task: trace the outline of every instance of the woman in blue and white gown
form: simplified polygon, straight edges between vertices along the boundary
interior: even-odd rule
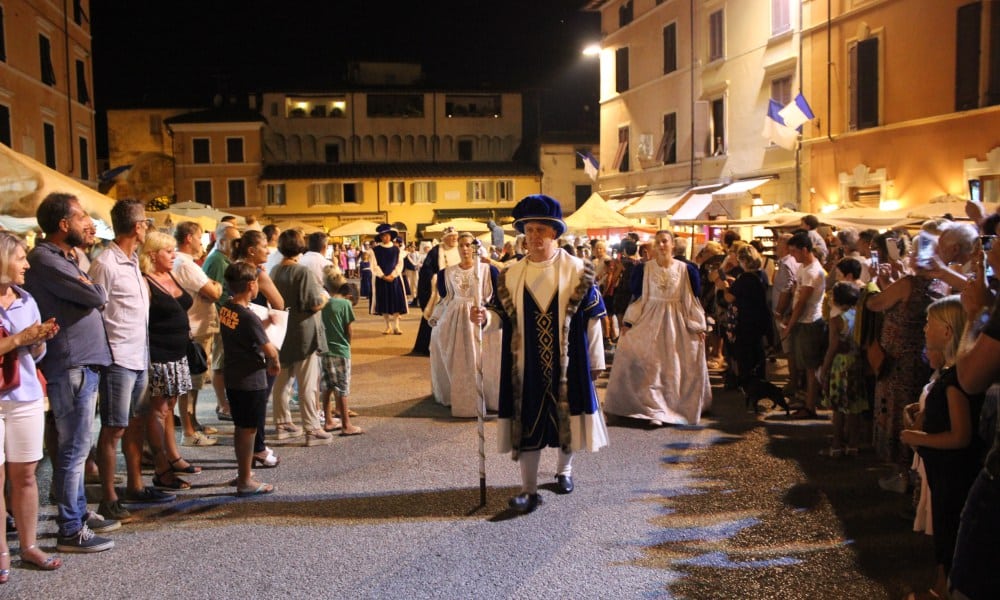
[[[477,359],[482,356],[482,386],[487,410],[497,411],[500,376],[502,332],[499,328],[486,328],[482,330],[482,350],[477,349],[480,328],[469,320],[470,308],[478,304],[484,306],[492,302],[499,270],[491,265],[480,262],[476,239],[470,233],[461,233],[458,242],[460,262],[439,272],[436,283],[441,300],[434,306],[433,312],[427,319],[432,328],[430,344],[431,376],[433,394],[436,401],[451,408],[453,417],[477,417],[478,392],[476,381],[478,374]]]
[[[704,312],[694,291],[693,278],[698,277],[697,270],[681,261],[673,259],[673,235],[666,230],[655,234],[654,259],[642,264],[633,275],[633,293],[640,296],[627,309],[605,398],[604,411],[609,414],[648,420],[654,426],[665,424],[698,424],[702,412],[710,408],[712,399],[705,350],[706,321]]]

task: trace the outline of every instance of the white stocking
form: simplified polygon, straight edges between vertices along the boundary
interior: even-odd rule
[[[521,469],[522,487],[522,492],[530,494],[536,494],[538,487],[538,471],[540,460],[540,449],[533,451],[522,451],[518,460]]]
[[[571,451],[570,453],[565,452],[560,448],[558,452],[558,457],[556,475],[561,475],[572,476],[572,462],[574,455]]]

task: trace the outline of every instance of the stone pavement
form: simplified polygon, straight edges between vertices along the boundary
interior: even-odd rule
[[[223,424],[218,447],[182,449],[185,457],[206,469],[173,504],[137,508],[138,520],[109,535],[117,542],[113,551],[92,555],[63,555],[64,567],[46,574],[21,567],[11,538],[14,562],[10,583],[0,586],[1,598],[521,598],[894,598],[931,583],[932,552],[929,538],[912,533],[899,514],[909,506],[909,497],[880,491],[875,482],[882,472],[868,451],[855,460],[832,461],[816,455],[827,443],[828,421],[789,421],[780,412],[758,417],[746,412],[740,395],[715,387],[714,409],[701,426],[651,429],[625,420],[610,421],[611,447],[574,460],[577,490],[567,497],[554,494],[554,453],[542,454],[543,506],[533,514],[515,517],[506,510],[506,500],[518,490],[517,465],[494,452],[495,424],[486,422],[488,504],[479,507],[476,421],[456,420],[430,398],[427,358],[407,356],[417,325],[415,313],[404,319],[404,336],[381,336],[381,321],[365,314],[362,300],[355,329],[351,404],[366,435],[335,439],[331,446],[305,448],[300,440],[273,447],[283,461],[277,469],[257,470],[259,479],[276,484],[274,495],[238,500],[225,482],[235,475],[231,428]],[[40,545],[54,548],[53,506],[42,506]],[[214,399],[206,389],[198,405],[201,422],[215,424]],[[47,460],[39,470],[40,487],[47,491],[50,476]]]

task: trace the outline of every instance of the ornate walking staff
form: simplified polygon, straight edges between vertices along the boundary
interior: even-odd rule
[[[476,371],[476,384],[478,393],[477,406],[477,424],[479,463],[480,493],[480,506],[486,506],[486,482],[484,425],[485,415],[485,398],[483,386],[483,324],[477,328],[475,357]],[[475,253],[474,273],[475,277],[475,291],[474,296],[477,309],[483,308],[483,296],[481,276],[481,269],[480,244],[479,240],[473,240],[473,246]]]

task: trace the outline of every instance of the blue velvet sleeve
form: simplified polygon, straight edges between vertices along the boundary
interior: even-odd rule
[[[645,262],[640,262],[632,269],[630,277],[629,286],[633,301],[634,301],[641,297],[642,293],[644,272]]]
[[[688,275],[695,298],[700,298],[701,294],[701,280],[698,268],[689,263],[686,263]]]

